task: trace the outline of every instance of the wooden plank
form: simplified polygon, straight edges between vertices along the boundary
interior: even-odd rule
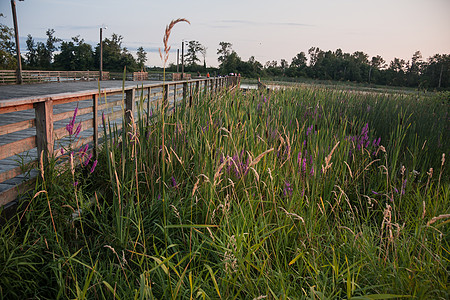
[[[54,135],[56,138],[57,139],[61,139],[69,135],[67,131],[65,126],[54,130]],[[87,129],[89,129],[93,127],[93,119],[87,119],[89,120],[82,121],[81,124],[81,132]],[[74,132],[75,130],[79,123],[76,123],[74,126]]]
[[[102,104],[98,106],[98,110],[103,110],[109,108],[115,107],[117,106],[121,106],[123,102],[122,100],[117,100],[119,101],[110,102],[103,104]]]
[[[63,113],[55,114],[53,117],[54,122],[62,120],[73,117],[73,111],[69,111]],[[93,112],[93,107],[85,107],[87,108],[78,109],[78,111],[77,116],[82,115]]]
[[[23,130],[31,128],[35,126],[35,119],[29,119],[31,120],[27,120],[11,124],[0,126],[0,136],[4,135]]]
[[[24,192],[31,190],[34,186],[36,181],[36,177],[27,181],[25,181],[15,187],[12,188],[7,190],[0,193],[0,206],[6,205],[10,202],[15,200],[21,194],[26,193]]]
[[[28,103],[28,104],[14,106],[6,107],[1,107],[0,105],[0,115],[3,114],[8,113],[15,112],[32,109],[34,108],[32,103]]]
[[[91,93],[89,94],[84,94],[71,96],[67,97],[61,96],[55,96],[50,98],[56,103],[53,104],[57,105],[69,103],[74,102],[82,101],[91,99],[93,94]]]
[[[15,177],[23,173],[22,170],[23,169],[19,166],[17,167],[12,169],[4,172],[0,173],[0,183],[2,183],[7,180]]]
[[[37,150],[38,158],[41,154],[43,150],[46,161],[52,154],[53,152],[53,100],[48,101],[35,104],[36,126],[36,138]]]
[[[3,145],[0,146],[0,160],[2,160],[6,158],[32,149],[36,147],[37,146],[36,141],[36,136],[32,136],[27,138],[14,142]]]

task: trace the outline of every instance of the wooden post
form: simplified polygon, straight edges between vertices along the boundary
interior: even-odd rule
[[[19,34],[17,21],[15,0],[11,0],[11,4],[13,17],[13,20],[15,32],[16,52],[17,58],[17,62],[16,81],[18,84],[22,84],[23,80],[22,75],[22,69],[21,56],[19,42]]]
[[[192,107],[193,94],[192,85],[193,85],[192,82],[189,86],[189,107]]]
[[[173,106],[175,110],[176,108],[177,92],[177,85],[175,84],[173,85],[174,95],[174,102]]]
[[[168,84],[164,84],[163,87],[163,108],[165,111],[168,106],[168,88],[169,88]]]
[[[36,130],[36,137],[37,149],[38,161],[42,152],[44,152],[43,158],[45,163],[47,163],[49,158],[52,156],[53,152],[53,103],[51,99],[46,101],[33,104],[35,108]]]
[[[150,86],[147,90],[147,127],[150,123],[150,104],[151,100],[150,102],[151,93],[151,89]]]
[[[184,82],[183,83],[183,104],[184,108],[186,106],[186,102],[188,89],[188,85],[186,81]]]
[[[94,154],[97,159],[98,157],[98,148],[99,142],[98,137],[99,139],[98,126],[98,104],[99,94],[95,94],[93,97],[93,130],[94,150]]]
[[[133,88],[130,90],[126,90],[125,93],[125,102],[126,114],[125,112],[126,120],[126,124],[130,124],[132,120],[132,116],[135,110],[135,89]]]
[[[196,86],[195,91],[197,103],[198,105],[199,97],[199,90],[200,82],[198,81],[196,81]]]

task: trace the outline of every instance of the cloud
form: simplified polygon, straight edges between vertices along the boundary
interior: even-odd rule
[[[70,31],[77,31],[95,29],[100,29],[100,26],[94,25],[62,25],[58,26],[54,26],[56,27],[54,28],[57,32],[59,30]]]
[[[236,25],[259,26],[282,26],[303,27],[311,27],[316,25],[310,24],[291,22],[263,22],[244,20],[220,20],[219,23],[226,24],[232,24],[230,25],[216,25],[214,26],[233,27],[232,25]]]

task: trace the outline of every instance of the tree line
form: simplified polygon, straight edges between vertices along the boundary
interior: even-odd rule
[[[222,74],[237,73],[244,77],[253,78],[286,78],[290,79],[307,78],[324,80],[347,81],[372,84],[415,87],[429,89],[450,89],[450,54],[436,54],[424,60],[419,50],[408,61],[395,57],[389,64],[379,55],[371,57],[362,51],[357,51],[353,53],[345,53],[341,49],[324,51],[317,47],[312,47],[306,52],[300,52],[289,62],[285,59],[268,61],[263,65],[252,56],[246,62],[233,50],[231,42],[220,42],[217,51],[219,68],[206,67],[206,56],[207,48],[198,41],[189,41],[186,45],[186,53],[184,57],[184,72]],[[94,48],[79,36],[74,37],[69,41],[63,41],[56,37],[54,29],[49,29],[45,32],[48,39],[44,42],[36,42],[31,35],[27,35],[25,56],[21,58],[24,69],[67,70],[99,70],[100,43]],[[107,71],[114,71],[121,72],[125,67],[131,72],[145,69],[146,53],[143,47],[137,48],[137,59],[122,44],[123,36],[113,33],[111,37],[103,39],[103,69]],[[13,30],[5,25],[0,24],[0,69],[12,69],[16,68],[14,35]],[[181,71],[180,67],[173,63],[168,66],[168,71]]]
[[[324,51],[317,47],[312,47],[308,50],[308,54],[300,52],[288,62],[285,58],[278,61],[268,61],[263,65],[252,56],[248,61],[243,61],[232,48],[232,44],[228,42],[221,42],[217,50],[220,72],[225,73],[239,73],[245,77],[263,77],[308,78],[324,80],[347,81],[372,84],[413,87],[431,89],[450,89],[450,54],[436,54],[424,60],[420,51],[416,51],[409,62],[399,58],[394,58],[389,64],[379,55],[370,58],[368,54],[358,51],[351,54],[338,49],[334,51]]]
[[[22,57],[22,65],[24,69],[83,71],[88,70],[98,70],[100,62],[100,44],[97,44],[94,48],[83,40],[80,36],[72,37],[70,41],[63,41],[55,36],[55,29],[47,29],[46,34],[47,38],[45,42],[36,42],[29,33],[26,40],[25,54]],[[111,37],[103,39],[103,66],[104,70],[121,72],[126,67],[128,71],[132,72],[144,69],[147,54],[142,46],[137,49],[137,59],[132,55],[127,48],[122,46],[123,36],[113,33]],[[16,53],[13,30],[5,25],[0,24],[0,69],[15,69],[17,64],[16,59]]]

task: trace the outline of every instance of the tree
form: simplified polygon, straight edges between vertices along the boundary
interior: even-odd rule
[[[232,44],[228,42],[220,42],[219,45],[220,46],[217,50],[217,54],[219,55],[218,60],[220,63],[221,64],[229,57],[232,52]]]
[[[147,54],[142,46],[137,49],[137,63],[140,69],[142,70],[144,67],[147,60],[146,56]]]
[[[413,55],[411,61],[411,63],[407,69],[407,76],[406,74],[407,80],[407,85],[410,86],[417,86],[418,84],[422,66],[423,64],[421,51],[416,51]]]
[[[62,42],[61,46],[61,50],[59,54],[55,55],[54,64],[57,68],[64,70],[91,70],[94,66],[94,60],[92,46],[85,43],[83,39],[78,36],[72,37],[72,41],[68,42]]]
[[[307,62],[307,58],[304,52],[300,52],[293,58],[292,59],[292,63],[291,61],[290,67],[300,68],[304,68],[305,67]]]
[[[32,37],[30,34],[28,34],[26,42],[27,52],[25,56],[26,56],[26,62],[29,67],[33,67],[32,68],[37,66],[37,51],[36,46]]]
[[[123,36],[113,33],[110,39],[106,38],[103,42],[103,67],[105,70],[121,72],[126,67],[128,72],[129,71],[131,72],[139,70],[137,63],[133,56],[130,54],[126,48],[122,48]],[[95,66],[99,68],[100,52],[100,45],[98,44],[95,50]]]
[[[14,38],[13,30],[5,25],[0,23],[0,68],[5,69],[16,69],[17,61],[15,55],[15,43],[13,42]],[[0,17],[3,17],[3,14],[0,14]]]
[[[187,46],[187,54],[185,55],[185,59],[188,65],[192,66],[196,64],[196,62],[200,62],[200,60],[197,54],[198,53],[203,49],[203,46],[197,41],[189,41],[188,45]]]
[[[201,47],[200,52],[203,58],[203,65],[205,72],[206,70],[206,60],[207,48],[206,46],[202,46],[202,49]]]

